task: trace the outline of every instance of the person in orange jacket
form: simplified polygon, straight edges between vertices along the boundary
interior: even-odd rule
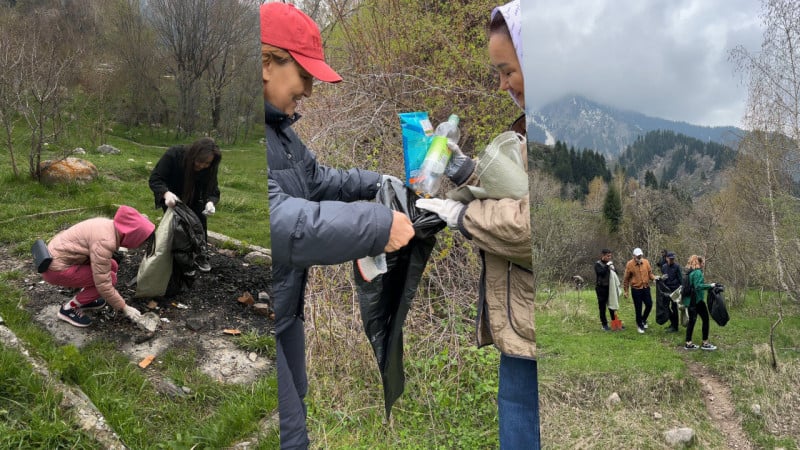
[[[650,288],[650,282],[656,279],[650,263],[643,255],[642,249],[637,247],[633,251],[633,258],[626,263],[625,272],[623,279],[623,285],[624,297],[628,299],[629,289],[633,300],[638,333],[643,334],[648,327],[647,320],[652,309],[653,303]]]

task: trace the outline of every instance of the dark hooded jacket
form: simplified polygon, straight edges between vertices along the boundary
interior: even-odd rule
[[[281,333],[293,316],[303,318],[304,295],[308,268],[314,265],[326,265],[342,263],[363,257],[380,255],[387,244],[393,218],[391,210],[379,204],[356,201],[374,199],[381,183],[381,175],[375,172],[357,169],[341,170],[319,165],[314,155],[301,141],[290,126],[300,117],[297,113],[291,118],[265,101],[266,142],[267,150],[271,240],[273,263],[273,299],[276,333]]]
[[[149,185],[154,194],[155,206],[166,210],[166,205],[163,196],[168,190],[184,200],[184,156],[188,147],[182,145],[178,145],[169,148],[159,160],[151,173],[149,180]],[[203,210],[207,202],[219,203],[220,193],[217,178],[213,176],[209,167],[196,173],[195,198],[191,205],[187,205],[194,211],[199,212]]]

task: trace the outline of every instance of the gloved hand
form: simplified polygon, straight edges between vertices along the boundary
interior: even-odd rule
[[[167,191],[163,196],[166,205],[170,208],[174,208],[176,204],[179,200],[178,196],[173,193],[169,191]]]
[[[449,199],[439,199],[434,198],[430,199],[418,199],[415,203],[416,207],[436,213],[440,218],[446,222],[449,227],[454,228],[458,228],[458,219],[462,212],[467,207],[463,203]]]
[[[137,322],[137,320],[141,319],[142,314],[137,309],[132,307],[128,305],[126,305],[123,310],[123,312],[126,317],[132,321]]]
[[[471,159],[467,157],[456,143],[448,139],[447,144],[448,149],[453,153],[445,169],[445,175],[455,183],[460,184],[465,181],[465,176],[460,176],[455,179],[454,178],[465,165],[472,165]],[[469,176],[471,169],[464,175]]]
[[[710,283],[711,288],[715,288],[717,285],[716,283]]]
[[[213,215],[215,212],[215,206],[213,202],[210,201],[206,203],[205,208],[202,212],[205,215]]]
[[[391,182],[400,184],[404,183],[399,179],[391,175],[385,174],[384,173],[381,177],[381,185],[385,184],[387,182]]]

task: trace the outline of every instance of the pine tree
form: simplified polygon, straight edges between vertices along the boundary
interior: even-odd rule
[[[609,227],[610,233],[616,233],[619,229],[620,224],[622,220],[622,204],[620,195],[614,183],[610,183],[609,188],[604,201],[603,208],[603,216]]]

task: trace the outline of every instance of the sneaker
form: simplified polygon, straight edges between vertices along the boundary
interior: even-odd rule
[[[684,349],[689,350],[695,350],[699,348],[699,346],[693,343],[687,343],[686,345],[685,343]]]
[[[77,308],[73,308],[68,310],[63,309],[63,305],[58,312],[58,318],[69,323],[74,326],[83,328],[89,326],[91,323],[91,319],[83,314],[81,310]]]
[[[612,329],[607,325],[602,325],[602,329],[605,331],[609,331]]]
[[[637,328],[638,333],[643,334],[645,333],[645,331],[643,327],[640,326],[638,327]]]
[[[203,262],[198,261],[195,265],[199,271],[206,273],[211,271],[211,267],[208,261],[201,261]]]
[[[648,329],[648,325],[646,321],[643,324],[643,328],[646,329]]]
[[[705,343],[700,346],[700,347],[702,350],[706,350],[711,351],[715,350],[718,348],[714,345],[709,343]]]
[[[102,298],[97,299],[81,306],[80,309],[84,311],[91,310],[97,310],[102,308],[106,306],[107,302]]]
[[[678,332],[678,329],[675,327],[668,327],[665,331],[668,333],[673,333]]]

